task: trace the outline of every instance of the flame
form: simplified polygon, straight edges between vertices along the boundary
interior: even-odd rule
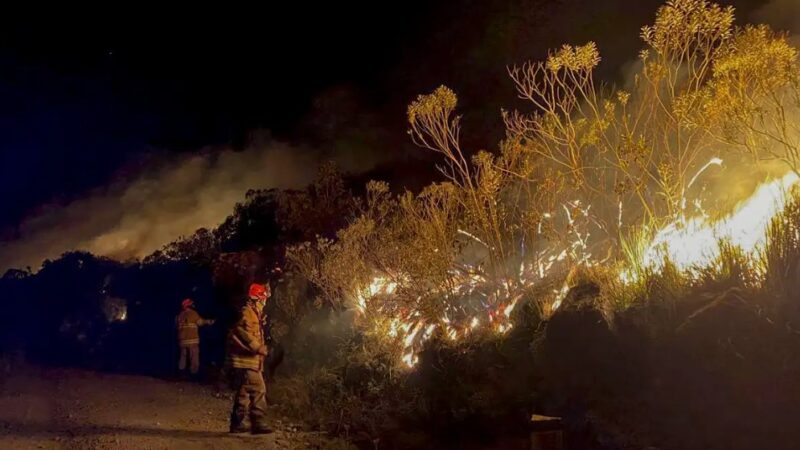
[[[470,324],[470,329],[474,329],[478,327],[480,323],[479,319],[477,317],[473,317],[473,318]]]
[[[402,362],[411,369],[419,362],[417,351],[439,331],[443,337],[451,341],[465,338],[487,322],[489,330],[502,334],[512,329],[510,317],[525,290],[546,279],[557,265],[568,263],[590,266],[598,264],[589,251],[589,233],[579,231],[579,227],[573,227],[578,217],[589,218],[591,205],[585,207],[578,201],[563,204],[565,216],[573,231],[573,239],[566,246],[546,248],[520,264],[516,280],[503,280],[493,283],[476,268],[451,272],[455,287],[451,294],[442,287],[442,295],[479,296],[485,309],[464,318],[461,310],[449,310],[435,323],[424,322],[419,311],[403,309],[395,313],[388,323],[387,338],[396,339],[402,349]],[[702,201],[691,201],[701,213],[689,219],[683,214],[654,233],[654,237],[646,244],[637,266],[658,272],[664,269],[665,260],[669,260],[679,270],[690,275],[696,274],[699,269],[712,266],[721,254],[720,242],[724,241],[739,248],[747,256],[754,257],[765,245],[769,223],[785,208],[789,190],[800,182],[800,177],[792,171],[780,178],[761,184],[749,198],[742,202],[727,216],[714,220],[702,211]],[[365,289],[359,291],[355,301],[358,311],[365,313],[369,301],[378,296],[392,296],[397,292],[398,282],[383,276],[376,276]],[[558,289],[554,289],[549,313],[556,312],[571,288],[566,282]],[[636,281],[638,272],[630,269],[619,271],[619,278],[624,284]],[[715,157],[699,170],[692,183],[708,168],[723,163]],[[478,238],[459,229],[459,233],[479,242]],[[688,203],[685,199],[681,204],[683,210]],[[460,318],[453,322],[451,313]]]
[[[753,195],[737,206],[731,214],[719,220],[713,220],[704,215],[687,219],[679,218],[659,230],[646,248],[640,262],[640,267],[660,272],[668,259],[678,270],[695,275],[698,269],[712,266],[720,255],[720,242],[724,241],[740,249],[746,256],[755,257],[763,248],[767,238],[767,230],[772,220],[785,209],[790,189],[797,184],[800,179],[796,173],[790,172],[780,178],[761,184]],[[636,280],[636,274],[629,270],[621,271],[620,278],[623,282],[628,283]]]
[[[562,267],[566,264],[592,266],[599,263],[589,250],[590,234],[581,227],[578,221],[591,220],[591,205],[586,206],[577,200],[563,203],[561,209],[571,232],[571,241],[565,245],[548,247],[529,254],[520,264],[514,279],[491,280],[477,267],[449,271],[453,287],[449,289],[443,286],[430,292],[448,297],[457,296],[480,299],[480,307],[449,306],[438,321],[426,322],[421,312],[409,306],[393,311],[384,334],[401,346],[401,361],[410,368],[418,363],[417,351],[437,333],[452,342],[465,338],[481,327],[502,335],[512,329],[510,318],[517,304],[527,290],[550,277],[556,267]],[[655,232],[636,265],[654,271],[663,271],[665,261],[669,260],[680,270],[690,275],[696,274],[698,269],[713,265],[720,255],[720,240],[739,248],[745,255],[754,256],[764,247],[770,221],[785,208],[788,191],[800,181],[797,174],[790,172],[782,177],[759,185],[751,197],[742,202],[727,216],[714,220],[704,213],[700,199],[682,200],[680,216]],[[401,277],[375,276],[369,285],[357,292],[355,305],[364,314],[373,298],[396,296],[399,284],[407,281]],[[569,292],[571,286],[566,282],[553,291],[548,313],[556,312]],[[721,159],[713,158],[698,171],[691,181],[690,188],[707,169],[723,164]],[[619,279],[626,283],[635,281],[638,273],[630,269],[619,271]],[[693,204],[701,212],[694,217],[686,217],[686,204]],[[463,230],[458,230],[459,234],[484,245],[481,239]],[[542,220],[554,220],[553,214],[547,213]],[[618,220],[622,221],[622,203]],[[383,312],[379,302],[378,311]]]
[[[415,366],[419,360],[416,352],[428,341],[438,334],[451,342],[466,338],[479,329],[485,329],[501,335],[512,330],[511,316],[518,302],[530,288],[548,279],[556,268],[562,268],[568,264],[585,264],[591,262],[591,255],[588,251],[589,232],[580,232],[579,223],[590,217],[591,205],[584,206],[578,199],[564,203],[553,213],[544,213],[542,221],[553,220],[562,216],[568,224],[572,238],[566,245],[553,244],[537,251],[525,252],[526,259],[521,262],[514,279],[495,280],[484,274],[480,266],[466,265],[462,268],[449,270],[451,285],[432,289],[430,293],[452,298],[456,297],[470,299],[465,305],[450,305],[437,322],[427,322],[421,319],[421,313],[412,307],[392,311],[390,320],[381,322],[389,325],[379,331],[389,339],[394,340],[401,349],[401,361],[410,368]],[[355,291],[355,308],[364,316],[375,298],[386,298],[396,295],[399,284],[409,281],[401,274],[390,277],[383,275],[374,276],[368,285]],[[555,291],[551,310],[555,311],[570,287],[566,286],[560,290]],[[458,229],[457,233],[488,248],[486,242],[468,231]],[[377,312],[386,313],[380,302],[375,304]],[[541,221],[537,229],[541,232]]]
[[[560,290],[555,290],[555,300],[552,305],[553,312],[559,308],[569,292],[570,288],[569,284],[565,282]]]
[[[510,318],[511,313],[512,313],[515,306],[516,306],[517,300],[515,300],[503,309],[503,314],[508,318]]]
[[[364,291],[357,292],[355,304],[356,308],[362,313],[366,312],[368,298],[370,299],[380,294],[391,295],[394,293],[397,287],[397,282],[391,281],[384,277],[375,277]]]

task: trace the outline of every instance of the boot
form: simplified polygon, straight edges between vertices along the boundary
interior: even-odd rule
[[[234,434],[241,433],[246,433],[250,432],[250,428],[245,424],[239,423],[241,424],[231,424],[230,427],[229,432]]]
[[[265,435],[273,433],[273,430],[270,428],[265,424],[263,424],[253,425],[251,433],[254,435]]]
[[[246,423],[246,419],[240,418],[235,413],[230,416],[230,426],[229,433],[246,433],[250,431],[250,426]]]

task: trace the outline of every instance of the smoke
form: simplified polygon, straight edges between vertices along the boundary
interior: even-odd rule
[[[789,32],[796,35],[800,32],[800,3],[796,0],[772,0],[760,8],[754,13],[753,17],[754,21],[768,24],[773,28],[777,30]],[[794,35],[793,39],[795,43],[798,43],[798,38]]]
[[[43,260],[55,258],[68,251],[81,250],[121,260],[144,257],[180,236],[189,235],[199,228],[211,228],[220,224],[231,212],[236,203],[242,200],[249,189],[270,188],[295,188],[303,186],[312,180],[320,161],[326,156],[314,151],[269,141],[256,143],[243,151],[224,149],[208,149],[202,153],[159,162],[139,171],[127,181],[113,183],[66,205],[46,206],[20,225],[18,239],[8,242],[0,242],[0,273],[9,267],[39,267]],[[333,157],[345,171],[367,170],[374,162],[346,153]]]

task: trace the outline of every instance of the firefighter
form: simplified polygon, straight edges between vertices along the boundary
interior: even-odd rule
[[[199,327],[213,324],[215,320],[207,320],[202,318],[194,308],[194,301],[188,298],[182,301],[182,310],[178,315],[176,319],[176,323],[180,352],[178,367],[179,372],[183,372],[186,369],[188,361],[189,370],[192,376],[196,376],[199,371]]]
[[[264,359],[268,352],[264,341],[263,322],[263,310],[267,300],[272,295],[269,285],[253,284],[249,287],[247,304],[242,308],[239,318],[228,334],[228,362],[232,368],[232,374],[236,392],[230,420],[230,433],[250,432],[254,434],[267,434],[273,431],[266,425],[266,390],[263,375]],[[250,428],[245,423],[249,415]]]

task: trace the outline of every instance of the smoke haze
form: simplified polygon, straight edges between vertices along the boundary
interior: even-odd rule
[[[243,199],[247,190],[261,188],[295,188],[307,184],[313,177],[319,162],[326,157],[319,152],[266,140],[252,145],[243,151],[224,149],[207,149],[204,153],[158,161],[135,172],[124,181],[119,181],[85,194],[79,199],[66,203],[46,205],[23,221],[9,241],[0,240],[0,275],[6,268],[30,266],[36,270],[44,259],[55,258],[69,250],[84,250],[118,259],[140,258],[183,235],[189,235],[199,228],[215,227],[230,214],[234,205]],[[312,123],[317,130],[331,130],[325,136],[327,143],[341,138],[343,129],[356,130],[359,137],[381,128],[370,120],[358,126],[348,123],[336,125],[337,121],[349,120],[363,112],[359,105],[352,106],[347,93],[337,91],[321,99],[332,105],[323,117],[325,124]],[[748,7],[745,17],[750,21],[767,23],[775,28],[797,34],[800,30],[800,0],[772,0],[754,11]],[[340,146],[333,157],[345,171],[356,172],[366,170],[385,157],[366,151],[338,150],[352,144],[353,139],[344,138],[347,142]],[[487,38],[484,43],[474,44],[478,50],[463,52],[472,64],[482,61],[474,52],[485,56],[490,67],[503,67],[489,56],[517,49],[534,48],[533,44],[519,45],[516,38],[497,48],[493,47],[495,41]],[[641,25],[640,16],[653,17],[658,1],[636,3],[636,26]],[[541,38],[538,27],[507,26],[504,30],[527,30],[534,36],[521,42],[537,41]],[[587,19],[605,32],[604,26],[614,25],[613,37],[619,34],[616,13],[614,21]],[[453,35],[442,32],[442,48],[451,49]],[[601,48],[603,54],[621,49],[620,41],[612,40],[607,48]],[[531,6],[528,24],[539,23],[535,8]],[[555,26],[540,29],[547,37],[554,33],[560,39]],[[503,6],[498,14],[517,14],[517,9]],[[614,2],[620,10],[634,7],[630,2]],[[623,73],[634,72],[634,62],[623,67]],[[629,37],[634,46],[640,44],[633,32]],[[381,135],[372,141],[384,143],[390,140]],[[405,84],[411,75],[399,77]],[[576,32],[567,26],[569,35]],[[470,75],[480,80],[479,73]],[[510,98],[500,97],[503,103]],[[503,82],[508,83],[503,73]]]
[[[44,259],[55,258],[68,251],[83,250],[120,260],[144,257],[180,236],[190,235],[199,228],[214,228],[227,217],[249,189],[302,187],[311,181],[323,156],[318,152],[273,142],[260,142],[240,152],[227,149],[209,149],[202,153],[182,157],[166,162],[162,161],[140,170],[129,179],[91,192],[85,197],[67,204],[45,206],[21,223],[15,241],[0,242],[0,273],[9,268],[31,267],[36,271]],[[340,154],[333,157],[345,171],[367,170],[372,163],[352,154]]]
[[[776,30],[787,31],[793,34],[800,32],[800,3],[796,0],[772,0],[760,8],[754,13],[753,18],[756,22],[767,23]],[[793,42],[797,43],[796,37]]]

